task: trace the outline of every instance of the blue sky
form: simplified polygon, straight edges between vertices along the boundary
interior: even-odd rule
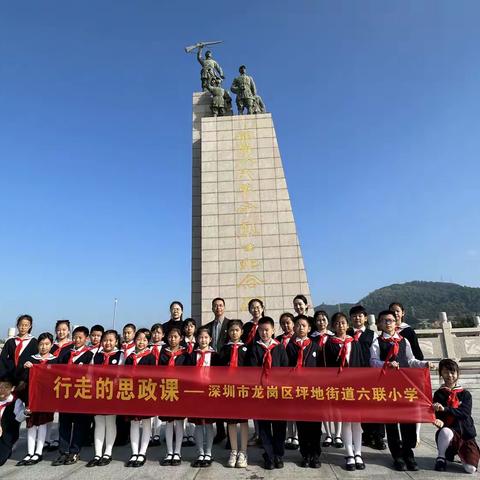
[[[0,208],[1,214],[0,337],[20,312],[30,312],[37,321],[36,331],[50,327],[59,317],[86,324],[111,322],[114,297],[119,297],[117,322],[133,321],[144,326],[168,318],[169,301],[179,298],[190,310],[191,120],[191,93],[199,88],[199,67],[193,54],[185,55],[183,48],[200,40],[225,40],[213,53],[225,71],[228,87],[240,64],[246,64],[274,120],[314,303],[354,301],[387,284],[415,280],[442,280],[480,287],[479,124],[480,99],[478,57],[480,4],[475,1],[273,1],[233,3],[87,0],[79,2],[45,0],[41,2],[0,2]]]

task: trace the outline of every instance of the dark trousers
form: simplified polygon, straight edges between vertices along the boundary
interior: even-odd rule
[[[322,426],[321,422],[301,422],[297,421],[298,436],[301,456],[309,458],[313,456],[320,456],[321,452],[321,444]]]
[[[63,454],[76,454],[80,452],[89,429],[90,421],[91,416],[82,414],[60,413],[59,416],[59,451]]]
[[[404,459],[413,459],[414,457],[413,449],[416,445],[416,424],[385,424],[386,430],[388,446],[393,459],[403,458]],[[399,436],[401,431],[401,437]]]
[[[284,445],[286,437],[286,421],[281,421],[259,420],[258,423],[259,431],[259,435],[262,442],[266,457],[273,461],[274,457],[283,457],[284,453]]]
[[[369,438],[373,440],[379,440],[385,438],[385,425],[380,423],[361,423],[364,438]]]

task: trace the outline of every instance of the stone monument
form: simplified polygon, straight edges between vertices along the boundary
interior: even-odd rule
[[[292,302],[294,296],[301,293],[311,302],[310,292],[271,113],[214,116],[212,112],[212,95],[208,91],[193,93],[192,169],[192,316],[204,323],[212,319],[211,302],[217,296],[225,299],[227,317],[247,320],[251,318],[247,306],[249,299],[258,298],[263,300],[267,314],[277,321],[283,311],[293,311]]]

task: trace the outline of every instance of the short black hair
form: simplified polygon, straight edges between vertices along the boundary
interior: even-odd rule
[[[242,331],[244,326],[243,322],[239,319],[232,319],[228,321],[227,326],[227,331],[233,326],[239,326]]]
[[[210,337],[211,337],[210,329],[206,326],[202,326],[196,331],[196,335],[197,337],[203,332],[207,332]]]
[[[391,310],[384,310],[380,312],[377,317],[377,320],[380,321],[384,316],[391,315],[395,318],[395,312],[394,312]]]
[[[64,324],[66,324],[69,330],[71,329],[70,321],[66,319],[60,319],[62,320],[57,320],[55,326],[55,330],[57,329],[59,325]]]
[[[11,387],[15,386],[15,378],[13,374],[10,373],[6,373],[0,377],[0,383],[6,383],[10,385]]]
[[[339,319],[344,318],[348,325],[348,319],[345,313],[341,312],[336,312],[332,317],[331,322],[333,326]]]
[[[184,321],[184,329],[187,324],[188,323],[192,324],[196,327],[197,327],[197,323],[195,319],[193,318],[186,318]]]
[[[75,335],[75,333],[84,333],[84,334],[87,338],[89,335],[89,331],[87,327],[83,326],[78,326],[73,330],[72,335]]]
[[[319,315],[322,315],[326,317],[327,321],[329,320],[329,317],[327,312],[323,310],[317,310],[316,312],[315,310],[313,317],[315,321]]]
[[[130,328],[134,330],[135,331],[136,331],[136,327],[135,324],[131,323],[128,323],[124,325],[122,330],[125,330],[126,328]]]
[[[180,306],[182,310],[183,313],[184,308],[182,303],[180,301],[176,300],[174,301],[172,301],[169,308],[171,310],[172,307],[176,304]]]
[[[259,318],[258,325],[270,324],[273,328],[275,327],[274,320],[270,317],[266,316]]]
[[[296,324],[299,320],[303,320],[307,321],[308,325],[310,325],[310,322],[308,316],[306,316],[301,314],[296,317],[295,318],[295,322]]]
[[[26,320],[29,321],[30,325],[28,332],[29,333],[31,332],[33,324],[33,317],[27,314],[21,314],[17,319],[17,324],[16,322],[17,327],[22,320]]]
[[[405,313],[405,309],[403,305],[399,302],[394,302],[390,303],[390,304],[388,308],[390,310],[395,306],[399,306],[403,313],[404,311]]]
[[[113,329],[108,329],[110,330],[106,330],[103,332],[101,340],[103,341],[106,336],[110,334],[115,336],[117,344],[119,340],[119,335],[117,331]]]
[[[450,372],[455,372],[458,376],[459,372],[459,368],[458,364],[454,360],[447,358],[446,359],[442,359],[439,363],[438,368],[439,374],[441,377],[442,370],[446,370]]]
[[[280,315],[279,320],[280,323],[283,317],[288,317],[293,323],[295,318],[294,315],[292,313],[288,312],[284,312]]]
[[[252,298],[248,303],[248,309],[250,312],[250,309],[254,302],[258,302],[261,306],[263,311],[264,307],[264,305],[263,301],[257,298]],[[263,314],[262,315],[263,317]]]
[[[162,324],[160,323],[156,323],[154,324],[153,324],[150,330],[152,333],[157,330],[162,330],[160,331],[164,332],[164,329]]]
[[[90,330],[90,336],[94,331],[101,332],[103,334],[105,330],[104,327],[98,324],[92,326]]]
[[[141,328],[137,330],[135,334],[134,340],[136,340],[140,334],[144,334],[147,340],[150,341],[151,337],[151,331],[146,328]]]
[[[356,305],[352,307],[351,307],[349,311],[349,315],[351,316],[357,314],[362,314],[366,316],[368,315],[366,309],[361,305]]]
[[[214,304],[217,301],[222,301],[222,302],[225,307],[225,300],[221,297],[217,297],[212,300],[212,308]]]
[[[175,326],[173,326],[168,330],[167,339],[170,334],[175,331],[179,334],[180,337],[183,337],[183,333],[179,327]]]
[[[47,339],[53,344],[53,336],[52,334],[48,332],[44,332],[39,335],[37,339],[37,342],[40,343],[40,341]]]

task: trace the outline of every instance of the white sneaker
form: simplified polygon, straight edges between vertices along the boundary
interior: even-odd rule
[[[237,468],[246,468],[248,465],[247,461],[247,457],[245,453],[241,452],[238,455],[237,460],[235,466]]]
[[[230,453],[230,456],[227,463],[227,466],[231,468],[235,467],[237,462],[237,451],[232,450]]]

